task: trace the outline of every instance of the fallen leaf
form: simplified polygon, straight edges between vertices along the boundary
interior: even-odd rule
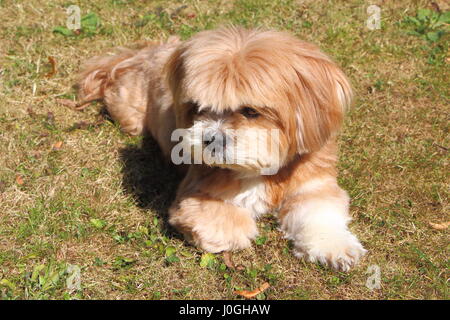
[[[57,142],[52,145],[54,146],[52,146],[54,150],[58,150],[61,149],[61,148],[63,144],[63,142],[61,141],[57,141]]]
[[[430,226],[434,229],[439,230],[443,230],[447,229],[450,225],[450,221],[442,223],[435,223],[429,222]]]
[[[53,113],[52,112],[48,112],[47,115],[47,120],[48,122],[53,123],[55,121],[55,117]]]
[[[269,288],[270,287],[269,283],[266,282],[263,284],[258,288],[252,291],[243,290],[241,291],[234,291],[235,294],[240,295],[248,299],[256,297],[259,294],[263,292]]]
[[[16,178],[16,183],[19,185],[23,185],[24,183],[23,178],[19,175],[17,175]]]
[[[56,65],[56,61],[54,57],[50,56],[49,55],[48,59],[52,69],[51,70],[50,72],[45,75],[45,77],[49,78],[54,76],[56,74],[57,70]]]
[[[226,266],[230,269],[234,269],[236,268],[234,263],[232,259],[232,253],[228,251],[224,251],[223,254],[224,262]]]
[[[36,114],[32,108],[31,106],[27,108],[27,112],[30,117],[33,118],[37,115]]]

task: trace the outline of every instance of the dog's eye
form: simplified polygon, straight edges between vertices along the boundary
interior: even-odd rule
[[[259,117],[260,114],[254,109],[250,107],[245,107],[241,109],[240,113],[246,117],[247,118],[255,118]]]

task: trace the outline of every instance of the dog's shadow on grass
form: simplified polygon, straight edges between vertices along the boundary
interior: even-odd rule
[[[162,225],[162,232],[169,237],[183,238],[168,224],[168,210],[175,197],[177,188],[183,176],[176,167],[163,157],[160,149],[156,142],[153,138],[144,136],[141,145],[133,146],[126,146],[120,150],[120,158],[123,163],[123,170],[122,168],[123,179],[122,183],[125,191],[133,196],[138,206],[141,208],[149,210],[149,219],[151,214],[155,214]]]

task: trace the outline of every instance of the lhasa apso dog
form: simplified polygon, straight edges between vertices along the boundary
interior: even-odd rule
[[[185,235],[186,239],[210,253],[248,248],[258,233],[256,219],[265,213],[276,212],[283,232],[293,243],[295,256],[323,264],[342,271],[348,271],[366,252],[358,240],[349,230],[349,196],[338,186],[336,178],[337,145],[336,137],[341,125],[345,109],[350,104],[352,93],[349,81],[339,67],[316,46],[282,32],[227,27],[216,30],[201,32],[184,42],[172,37],[166,43],[147,43],[142,49],[124,49],[115,55],[94,58],[87,62],[80,76],[79,87],[82,103],[98,99],[103,100],[111,116],[120,123],[122,130],[135,136],[147,132],[158,142],[165,156],[177,164],[184,164],[187,172],[177,191],[176,199],[169,210],[169,223]]]

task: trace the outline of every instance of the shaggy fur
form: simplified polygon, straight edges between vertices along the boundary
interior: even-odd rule
[[[336,182],[336,137],[346,108],[350,103],[352,95],[350,84],[344,74],[333,61],[312,44],[301,41],[287,33],[227,27],[217,30],[200,32],[184,43],[174,38],[163,44],[151,44],[139,50],[124,50],[116,55],[91,59],[80,76],[80,96],[83,102],[95,99],[103,99],[112,117],[120,123],[123,130],[134,135],[148,131],[160,145],[166,158],[170,156],[176,142],[170,140],[174,129],[186,128],[189,132],[206,131],[213,136],[219,132],[234,142],[238,141],[242,144],[233,150],[233,155],[244,160],[238,163],[214,163],[203,157],[203,163],[189,165],[184,179],[178,189],[176,198],[169,211],[169,222],[185,235],[186,239],[210,252],[242,249],[249,246],[258,233],[255,221],[259,216],[268,212],[278,212],[281,228],[287,237],[294,242],[294,255],[347,272],[366,251],[347,227],[350,220],[348,209],[349,198]],[[241,129],[255,129],[276,130],[279,148],[269,147],[270,143],[264,143],[263,152],[246,154],[244,150],[256,143],[252,135],[228,133]],[[276,167],[275,174],[263,175],[260,170],[268,166]],[[191,146],[203,148],[204,142],[186,138]],[[219,156],[228,156],[233,149],[227,146]]]

